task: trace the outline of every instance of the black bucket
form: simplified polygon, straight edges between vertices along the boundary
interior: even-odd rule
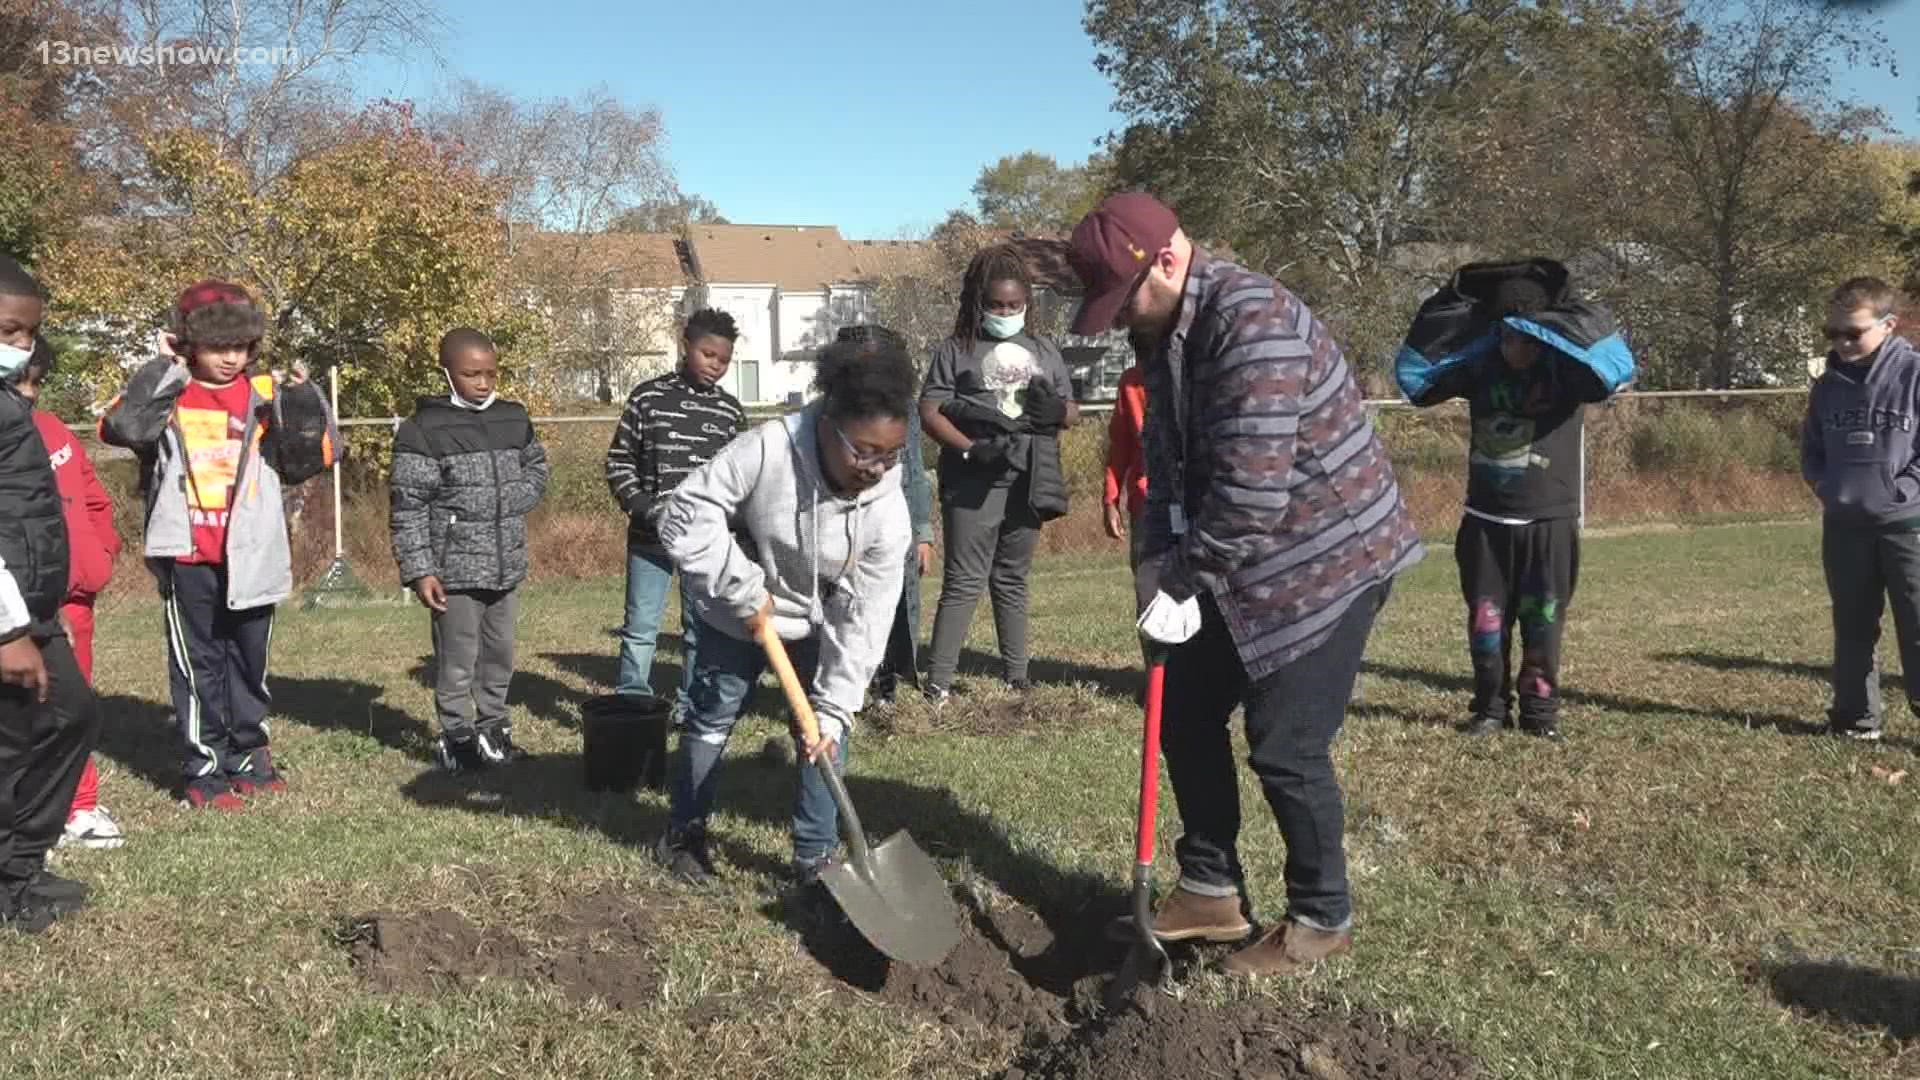
[[[664,791],[667,761],[667,736],[671,708],[668,701],[651,696],[605,695],[590,699],[582,706],[585,785],[588,791],[632,791],[638,784]]]

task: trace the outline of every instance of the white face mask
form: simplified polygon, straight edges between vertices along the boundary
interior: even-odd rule
[[[0,344],[0,380],[14,380],[26,366],[32,354],[31,348],[22,349],[6,344]]]
[[[1002,340],[1010,338],[1020,333],[1024,328],[1026,308],[1010,315],[984,314],[981,321],[982,330],[990,337]]]
[[[449,373],[443,368],[443,376],[446,380],[449,390],[451,402],[455,407],[472,411],[483,411],[497,400],[497,389],[489,394],[484,400],[477,402],[470,401],[462,397],[455,386]]]

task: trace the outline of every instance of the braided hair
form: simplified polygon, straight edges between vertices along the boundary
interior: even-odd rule
[[[976,343],[985,307],[986,292],[991,283],[1010,280],[1018,282],[1027,293],[1030,301],[1034,290],[1032,276],[1025,261],[1011,245],[999,244],[982,249],[970,262],[962,279],[960,303],[952,336],[970,350]]]

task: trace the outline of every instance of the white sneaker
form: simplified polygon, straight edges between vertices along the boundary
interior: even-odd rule
[[[56,846],[75,846],[93,849],[113,849],[122,846],[126,836],[103,805],[90,810],[82,811],[71,816]]]

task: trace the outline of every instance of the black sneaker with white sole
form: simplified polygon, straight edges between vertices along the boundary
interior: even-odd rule
[[[1882,729],[1879,724],[1866,721],[1830,721],[1829,732],[1835,736],[1855,741],[1870,742],[1882,740]]]
[[[510,728],[505,726],[482,729],[474,737],[480,755],[491,765],[506,765],[526,758],[528,753],[513,742]]]
[[[434,742],[433,751],[434,763],[443,771],[453,775],[484,771],[493,763],[482,751],[478,736],[461,739],[443,735]]]

